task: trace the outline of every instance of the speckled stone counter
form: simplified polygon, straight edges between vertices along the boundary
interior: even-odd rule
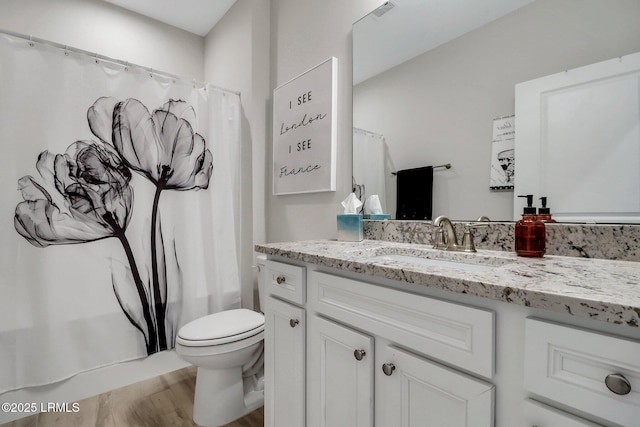
[[[365,240],[361,242],[343,242],[327,240],[309,241],[263,244],[254,246],[257,252],[342,270],[459,293],[467,294],[520,305],[566,313],[576,316],[635,327],[640,327],[640,262],[546,255],[542,258],[518,258],[513,252],[481,250],[474,254],[435,250],[427,245],[376,240]],[[464,263],[490,265],[494,267],[484,271],[466,271],[446,266],[426,265],[390,257],[380,256],[390,254],[416,256]]]

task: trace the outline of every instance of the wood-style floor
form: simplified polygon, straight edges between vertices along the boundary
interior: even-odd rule
[[[54,412],[42,413],[1,425],[0,427],[197,427],[192,418],[193,400],[196,367],[188,367],[183,369],[79,401],[79,411],[75,413],[58,413]],[[263,407],[224,427],[260,427],[264,426],[263,415]]]

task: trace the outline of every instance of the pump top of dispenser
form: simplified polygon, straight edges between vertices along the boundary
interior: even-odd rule
[[[531,195],[520,195],[517,197],[526,197],[527,199],[527,206],[523,208],[523,215],[535,215],[537,212],[535,207],[533,207],[533,195],[529,194]]]
[[[538,213],[542,215],[549,215],[550,213],[550,208],[549,208],[546,206],[547,202],[547,197],[540,197],[542,207],[538,208]]]

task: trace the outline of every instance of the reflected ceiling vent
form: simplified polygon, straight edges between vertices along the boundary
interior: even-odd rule
[[[382,16],[390,10],[394,8],[396,6],[390,1],[388,1],[373,11],[372,14],[378,18],[382,17]]]

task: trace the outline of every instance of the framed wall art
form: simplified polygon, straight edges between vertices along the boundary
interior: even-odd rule
[[[337,99],[337,59],[333,57],[275,89],[273,97],[273,195],[279,195],[331,191],[336,191],[336,151],[337,129],[336,121]]]

